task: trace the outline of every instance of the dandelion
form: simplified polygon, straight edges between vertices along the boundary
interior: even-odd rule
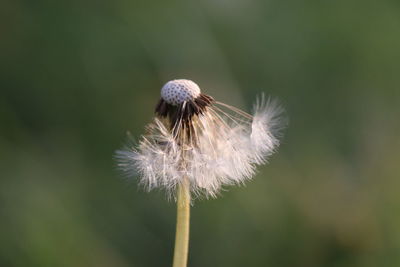
[[[188,248],[190,199],[197,196],[216,197],[223,187],[229,185],[242,184],[254,176],[257,165],[263,164],[279,145],[279,139],[283,124],[282,117],[283,110],[276,102],[264,97],[259,98],[254,106],[253,116],[239,109],[215,100],[211,96],[201,93],[199,86],[193,81],[182,79],[167,82],[161,89],[161,98],[156,107],[156,118],[147,127],[147,132],[141,139],[137,147],[132,144],[116,152],[119,168],[128,176],[139,175],[140,183],[148,190],[159,188],[165,189],[169,196],[173,196],[177,201],[177,223],[174,259],[174,267],[186,266]]]

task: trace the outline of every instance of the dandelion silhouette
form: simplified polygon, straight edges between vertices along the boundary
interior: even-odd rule
[[[123,149],[116,152],[116,156],[119,168],[128,176],[139,175],[140,183],[148,190],[159,188],[165,189],[169,197],[173,195],[177,202],[177,224],[174,259],[173,267],[179,267],[186,266],[187,262],[189,227],[189,213],[191,197],[195,196],[216,197],[223,186],[241,184],[253,177],[255,173],[257,165],[263,164],[279,145],[280,133],[284,125],[282,118],[283,109],[277,102],[266,99],[263,95],[255,102],[253,116],[239,109],[217,101],[210,96],[202,93],[198,85],[190,80],[181,79],[167,82],[161,89],[161,98],[156,107],[156,118],[147,127],[147,132],[141,139],[137,147],[127,146]]]

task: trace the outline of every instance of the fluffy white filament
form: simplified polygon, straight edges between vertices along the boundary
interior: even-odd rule
[[[279,135],[282,128],[282,116],[283,110],[276,102],[260,97],[254,106],[253,116],[238,109],[219,102],[213,102],[203,114],[195,115],[192,120],[195,138],[183,144],[173,134],[168,128],[166,123],[157,118],[147,127],[147,134],[142,137],[137,147],[133,145],[128,145],[122,150],[117,151],[116,155],[119,167],[129,176],[139,175],[141,184],[147,189],[164,188],[171,196],[175,193],[177,186],[186,178],[190,180],[190,191],[196,195],[203,195],[207,197],[215,197],[224,185],[242,184],[255,174],[256,165],[265,163],[268,157],[275,151],[279,144]]]

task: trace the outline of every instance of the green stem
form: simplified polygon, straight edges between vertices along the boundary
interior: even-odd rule
[[[177,221],[176,228],[175,245],[173,263],[173,267],[186,267],[187,265],[188,254],[189,242],[189,236],[190,214],[190,193],[188,183],[180,184],[177,191]]]

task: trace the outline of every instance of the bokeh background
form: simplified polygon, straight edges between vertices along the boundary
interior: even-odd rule
[[[196,201],[192,210],[190,266],[244,266],[305,267],[324,266],[341,267],[400,266],[400,2],[391,0],[373,1],[341,0],[330,1],[230,0],[172,1],[3,0],[0,8],[0,266],[114,266],[171,266],[175,226],[175,205],[167,201],[163,192],[144,193],[133,180],[124,181],[116,170],[112,157],[115,150],[122,147],[127,131],[139,138],[146,123],[152,119],[161,86],[170,79],[187,78],[196,81],[204,91],[222,101],[249,110],[256,95],[262,92],[278,97],[286,108],[290,121],[280,150],[246,187],[227,188],[219,199]]]

